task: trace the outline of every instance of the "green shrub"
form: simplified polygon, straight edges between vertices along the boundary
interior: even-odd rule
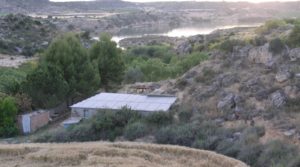
[[[296,25],[293,29],[291,33],[289,35],[287,39],[287,42],[289,46],[293,48],[300,47],[300,25]]]
[[[180,122],[185,123],[185,122],[189,122],[191,118],[193,115],[194,114],[190,111],[180,111],[178,114],[178,115]]]
[[[255,46],[261,46],[265,44],[266,42],[267,44],[267,39],[263,36],[256,36],[255,38],[251,39],[250,44],[254,45]]]
[[[132,141],[138,138],[144,137],[147,134],[148,130],[147,125],[143,124],[145,123],[140,122],[137,122],[127,125],[124,131],[124,137],[129,140]]]
[[[276,38],[270,41],[269,50],[271,52],[274,54],[278,54],[282,52],[285,48],[285,45],[280,38]]]
[[[187,146],[192,146],[193,143],[195,139],[195,131],[196,131],[195,127],[191,124],[185,124],[187,125],[177,126],[171,126],[165,127],[161,129],[155,134],[155,138],[158,143],[165,144],[171,144]]]
[[[161,111],[162,112],[155,112],[150,114],[145,117],[145,119],[146,123],[151,125],[158,126],[167,125],[171,123],[172,123],[172,119],[173,119],[171,114],[169,112],[165,112]]]
[[[177,77],[181,75],[194,66],[197,65],[203,61],[208,59],[207,54],[197,52],[181,57],[163,52],[160,54],[152,53],[152,50],[149,54],[147,51],[147,54],[139,50],[130,50],[125,53],[123,57],[125,61],[126,65],[126,69],[125,82],[129,83],[139,81],[139,80],[146,81],[157,81]],[[141,55],[135,55],[141,52]]]
[[[227,53],[233,52],[234,47],[237,46],[244,46],[245,44],[245,42],[240,40],[232,39],[231,40],[227,40],[221,43],[219,47],[220,49],[226,52],[229,52]]]
[[[262,26],[256,29],[256,33],[261,34],[259,35],[264,35],[269,33],[272,31],[270,30],[276,29],[282,26],[285,26],[287,23],[283,20],[270,20],[268,21]]]
[[[11,97],[6,97],[2,99],[0,99],[0,138],[3,137],[11,137],[17,134],[18,132],[18,130],[16,124],[16,118],[18,110],[16,104],[15,105],[15,100]]]
[[[124,79],[126,83],[131,83],[140,82],[144,80],[144,75],[140,68],[137,68],[131,67],[125,72],[125,76]]]
[[[299,150],[294,146],[287,143],[284,143],[280,141],[274,141],[267,143],[264,147],[257,162],[257,165],[255,165],[261,167],[268,166],[279,167],[286,166],[290,166],[287,164],[292,163],[296,163],[292,161],[298,157],[299,157]]]
[[[127,125],[137,121],[141,119],[141,115],[139,113],[126,108],[121,109],[123,110],[117,111],[101,111],[97,114],[91,118],[84,121],[77,125],[72,126],[66,129],[61,130],[52,132],[51,134],[47,134],[46,136],[41,136],[34,140],[40,142],[63,142],[82,141],[86,141],[107,140],[114,141],[116,137],[121,136],[123,133],[124,129]]]
[[[258,158],[259,158],[261,153],[263,149],[263,145],[259,144],[259,142],[255,143],[254,143],[247,145],[243,145],[243,146],[239,148],[239,152],[236,158],[246,163],[251,166],[255,166],[255,165],[257,162]]]

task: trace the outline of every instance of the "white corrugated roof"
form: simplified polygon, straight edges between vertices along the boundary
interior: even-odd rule
[[[151,95],[139,95],[129,94],[109,93],[101,93],[80,102],[71,106],[71,108],[78,108],[99,109],[120,109],[125,106],[133,110],[140,111],[168,111],[172,104],[176,101],[176,97],[174,96]]]

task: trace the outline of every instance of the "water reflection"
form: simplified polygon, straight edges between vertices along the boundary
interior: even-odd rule
[[[120,32],[119,35],[113,36],[112,39],[114,41],[117,43],[118,43],[122,40],[128,38],[139,38],[145,36],[154,35],[158,36],[177,37],[188,37],[200,34],[204,35],[209,34],[216,30],[221,29],[228,29],[238,27],[256,27],[262,24],[238,24],[234,25],[217,26],[205,27],[189,27],[177,28],[164,32],[153,33],[152,29],[150,34],[148,30],[144,29],[144,31],[141,31],[140,29],[136,31],[135,30],[134,28],[129,30],[129,29]]]

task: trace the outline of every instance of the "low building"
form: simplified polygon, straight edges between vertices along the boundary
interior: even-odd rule
[[[49,111],[41,110],[37,111],[36,111],[29,113],[21,115],[18,116],[18,121],[19,127],[22,133],[25,134],[31,133],[34,132],[40,128],[48,124],[50,120],[50,116]]]
[[[143,114],[160,111],[167,112],[170,108],[175,102],[177,98],[175,96],[161,95],[139,95],[131,94],[109,93],[101,93],[80,102],[71,106],[72,112],[72,117],[90,118],[98,112],[105,110],[119,110],[125,107],[130,108],[131,110],[140,112]]]

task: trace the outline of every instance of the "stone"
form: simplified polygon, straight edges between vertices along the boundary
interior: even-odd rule
[[[291,75],[291,73],[289,71],[285,70],[283,71],[279,71],[276,75],[275,77],[277,82],[281,83],[286,81],[290,79]]]
[[[218,102],[217,107],[219,110],[227,112],[225,111],[227,111],[231,110],[235,108],[235,104],[236,105],[234,100],[235,96],[235,95],[231,93],[227,95],[224,98]]]
[[[217,118],[216,120],[215,118],[215,123],[220,126],[224,124],[225,120],[222,118]]]
[[[282,133],[286,136],[289,137],[290,137],[296,134],[296,129],[292,129],[288,130]]]
[[[281,93],[283,92],[279,90],[275,92],[270,95],[270,100],[271,98],[272,105],[278,108],[283,106],[283,104],[284,106],[286,102],[286,98],[284,93]]]
[[[269,44],[265,44],[265,45],[259,47],[255,47],[249,50],[248,60],[251,62],[261,64],[265,64],[263,65],[269,66],[274,64],[274,61],[272,53],[269,50]]]
[[[300,57],[300,48],[296,48],[291,50],[290,51],[288,55],[290,59],[290,61],[295,62],[293,61],[297,61]]]
[[[235,139],[239,139],[242,134],[241,132],[235,132],[233,135],[233,136]]]
[[[286,96],[287,94],[288,98],[294,99],[295,97],[296,99],[299,93],[299,88],[296,86],[287,86],[285,87],[284,88],[284,92]]]
[[[193,48],[192,44],[188,41],[187,41],[185,42],[184,42],[178,45],[176,49],[177,54],[181,55],[190,53],[191,52]]]
[[[232,75],[228,74],[229,75],[225,75],[221,76],[220,80],[221,78],[221,84],[223,87],[227,87],[239,81],[238,80],[238,79],[236,75]]]

